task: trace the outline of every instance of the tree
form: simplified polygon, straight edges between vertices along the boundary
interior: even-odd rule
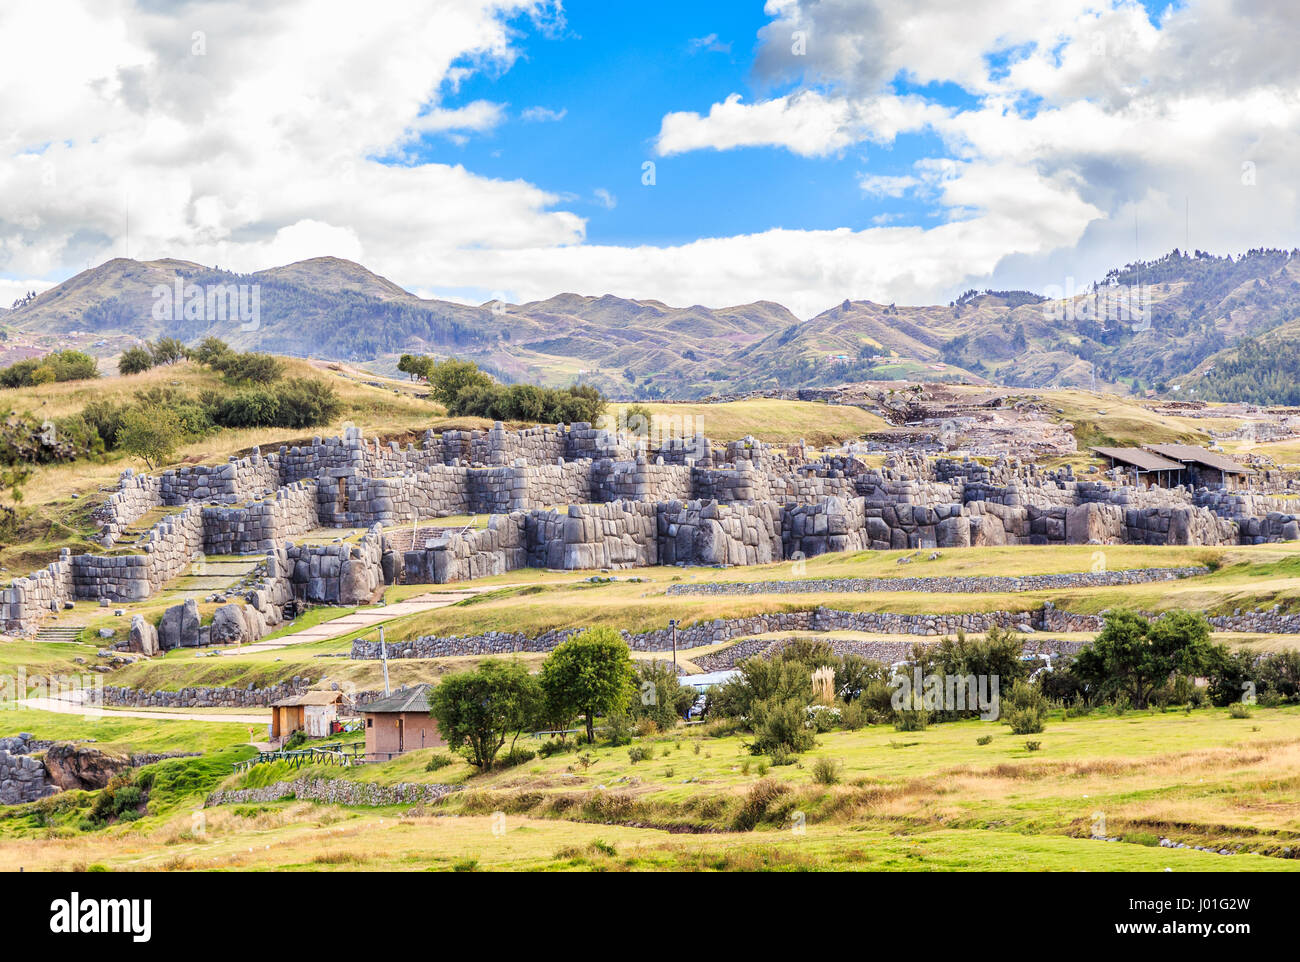
[[[1091,688],[1109,694],[1121,693],[1128,696],[1135,707],[1145,708],[1153,692],[1165,683],[1173,673],[1193,675],[1206,671],[1216,663],[1215,649],[1210,643],[1210,628],[1202,614],[1180,611],[1167,613],[1154,623],[1131,611],[1121,610],[1107,615],[1102,631],[1091,645],[1080,651],[1073,664],[1073,672]]]
[[[487,388],[494,387],[495,383],[491,377],[479,369],[475,362],[450,359],[441,363],[431,363],[427,367],[414,365],[411,368],[414,373],[427,377],[430,384],[433,398],[449,408],[453,405],[461,391],[468,387]],[[416,362],[429,362],[430,358],[415,358]]]
[[[671,663],[657,660],[638,662],[635,667],[638,695],[631,703],[631,714],[634,719],[651,719],[661,731],[672,728],[678,719],[684,717],[696,700],[697,694],[694,688],[681,685]]]
[[[137,374],[149,370],[154,364],[153,356],[149,350],[142,346],[136,345],[126,349],[121,356],[118,363],[119,374],[126,376]]]
[[[117,436],[118,446],[129,455],[143,459],[150,470],[171,459],[181,435],[180,423],[176,415],[165,407],[132,407],[125,413]]]
[[[155,365],[172,364],[186,357],[186,350],[183,343],[175,338],[165,337],[160,337],[150,347]]]
[[[218,360],[231,352],[229,345],[221,339],[214,336],[209,336],[204,339],[194,351],[194,358],[201,364],[215,367]]]
[[[429,695],[430,714],[437,721],[440,733],[452,747],[466,749],[470,762],[482,771],[490,770],[498,752],[512,733],[515,737],[535,723],[541,700],[539,683],[518,660],[506,662],[488,658],[474,670],[447,675]]]
[[[542,689],[552,710],[566,710],[569,717],[579,714],[584,716],[587,741],[593,742],[595,717],[625,710],[635,689],[634,673],[628,646],[614,629],[602,626],[588,629],[564,642],[552,651],[543,664],[540,675]]]

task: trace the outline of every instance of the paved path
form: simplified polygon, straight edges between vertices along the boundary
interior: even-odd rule
[[[364,629],[376,627],[391,620],[404,616],[445,607],[479,594],[515,586],[511,585],[496,585],[489,587],[434,591],[387,605],[359,609],[354,613],[309,627],[289,635],[219,650],[218,655],[229,656],[276,650],[298,645],[336,639]]]
[[[169,712],[140,709],[122,709],[87,706],[75,699],[29,698],[20,700],[20,705],[32,709],[62,714],[76,714],[94,718],[110,718],[119,717],[173,721],[229,722],[245,725],[256,725],[263,729],[268,724],[269,714],[265,711],[259,714],[206,714],[194,712]]]

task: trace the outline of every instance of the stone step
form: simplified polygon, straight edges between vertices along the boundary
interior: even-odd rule
[[[76,643],[83,628],[79,626],[47,626],[39,629],[33,640],[38,643]]]

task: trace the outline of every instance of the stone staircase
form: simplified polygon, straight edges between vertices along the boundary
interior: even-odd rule
[[[66,625],[47,625],[41,627],[32,640],[37,643],[77,643],[82,630],[82,626]]]

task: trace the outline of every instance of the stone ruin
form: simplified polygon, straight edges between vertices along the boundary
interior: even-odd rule
[[[427,433],[419,446],[367,440],[354,428],[337,437],[230,460],[226,465],[189,467],[152,476],[124,472],[117,489],[96,512],[107,554],[62,554],[58,561],[0,591],[0,630],[25,633],[71,600],[142,601],[208,554],[264,554],[260,585],[208,627],[175,606],[159,625],[132,626],[132,648],[142,651],[254,638],[278,624],[280,608],[289,602],[354,605],[373,599],[386,583],[451,583],[528,567],[568,570],[629,568],[654,565],[751,565],[806,558],[834,551],[1065,544],[1246,544],[1300,538],[1300,492],[1287,480],[1247,491],[1213,488],[1143,488],[1094,474],[1085,479],[1004,458],[993,464],[904,453],[875,468],[849,453],[811,457],[802,443],[781,450],[749,437],[720,446],[701,436],[669,440],[653,451],[638,437],[577,424],[509,431],[499,423],[490,431]],[[367,528],[361,540],[302,546],[293,540],[320,527]],[[175,509],[132,544],[120,539],[134,522],[154,508]],[[455,515],[489,515],[487,527],[430,528],[427,521]]]

